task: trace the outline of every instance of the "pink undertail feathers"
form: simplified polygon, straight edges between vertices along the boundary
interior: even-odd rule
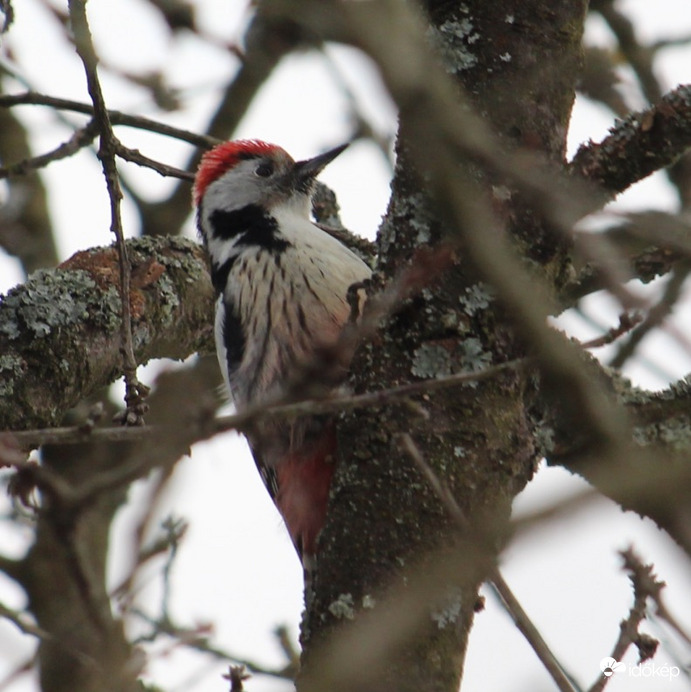
[[[325,521],[330,488],[335,466],[336,436],[333,424],[328,424],[320,439],[311,443],[309,447],[292,451],[286,455],[276,467],[279,489],[276,499],[276,504],[285,522],[292,540],[305,565],[309,564],[316,553],[316,543]]]

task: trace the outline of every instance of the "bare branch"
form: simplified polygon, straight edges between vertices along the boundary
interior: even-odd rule
[[[475,383],[495,377],[508,370],[526,367],[531,363],[528,359],[508,362],[470,373],[459,373],[439,378],[408,383],[393,388],[356,395],[336,394],[317,399],[290,401],[291,397],[283,397],[236,414],[218,418],[209,425],[203,433],[209,436],[232,430],[245,431],[260,420],[266,418],[291,419],[300,416],[309,416],[329,414],[350,410],[381,407],[407,399],[412,396]],[[23,447],[31,447],[47,444],[75,444],[87,441],[136,442],[167,435],[165,426],[152,425],[143,428],[124,429],[120,427],[85,430],[80,426],[6,432]]]
[[[51,638],[51,635],[38,626],[28,621],[18,612],[0,603],[0,617],[8,620],[14,624],[22,633],[33,636],[40,639],[47,639]]]
[[[190,182],[194,180],[194,173],[189,172],[157,161],[143,155],[137,150],[126,147],[118,141],[115,145],[117,155],[126,160],[154,170],[164,177],[173,177]]]
[[[246,673],[245,667],[241,665],[242,666],[230,666],[228,673],[223,675],[223,679],[229,680],[231,684],[230,688],[230,692],[244,692],[244,681],[252,677]]]
[[[622,191],[656,171],[673,164],[691,145],[691,85],[682,85],[664,96],[659,103],[648,110],[632,114],[612,127],[609,135],[599,143],[582,144],[571,162],[570,167],[573,172],[596,183],[612,196]],[[627,161],[623,167],[621,161]]]
[[[143,117],[129,114],[116,110],[107,109],[107,113],[112,126],[117,126],[121,125],[152,132],[180,140],[204,149],[210,148],[219,143],[219,139],[178,128]],[[20,94],[0,95],[0,108],[8,108],[23,105],[32,105],[45,106],[59,110],[67,110],[94,116],[94,109],[93,105],[62,98],[54,97],[30,91]]]
[[[160,524],[165,531],[147,545],[143,545],[143,538],[153,514],[150,508],[146,516],[140,521],[135,531],[138,548],[135,563],[129,573],[117,587],[112,590],[113,598],[125,599],[124,610],[129,609],[130,605],[128,601],[132,596],[132,587],[140,568],[154,558],[163,554],[170,554],[169,560],[172,560],[173,549],[183,538],[186,533],[189,524],[183,519],[176,519],[169,517]],[[153,493],[158,494],[158,488],[162,487],[160,483]],[[143,428],[126,428],[130,430]],[[155,502],[151,504],[156,506]]]
[[[691,489],[691,467],[689,463],[689,451],[691,447],[688,406],[691,390],[685,381],[678,382],[665,391],[652,393],[629,387],[625,381],[612,377],[610,384],[618,393],[611,401],[611,407],[625,410],[631,422],[632,430],[631,446],[617,457],[613,456],[604,463],[602,456],[589,445],[587,431],[570,428],[566,422],[557,423],[551,431],[556,436],[544,452],[549,464],[562,466],[571,472],[579,475],[623,508],[651,518],[676,541],[687,553],[691,555],[691,534],[688,523],[689,501]],[[605,377],[607,373],[603,369],[600,376]]]
[[[2,24],[0,27],[0,34],[7,32],[14,20],[14,11],[13,6],[11,0],[0,0],[0,10],[4,16]]]
[[[620,50],[622,51],[627,62],[633,69],[641,85],[644,94],[648,101],[653,102],[658,101],[662,95],[660,84],[653,71],[653,59],[654,53],[651,48],[643,44],[637,39],[634,26],[630,18],[618,9],[612,0],[596,0],[591,7],[601,14],[617,38]]]
[[[664,294],[658,303],[652,307],[641,324],[635,328],[631,335],[620,347],[618,351],[609,364],[612,368],[619,369],[633,356],[637,348],[645,338],[652,330],[661,325],[674,309],[681,295],[682,289],[691,268],[687,261],[683,266],[679,266],[674,269],[665,288]],[[689,349],[689,343],[684,345]]]
[[[162,636],[169,637],[175,641],[176,645],[180,644],[192,650],[200,652],[220,661],[228,661],[246,668],[252,673],[264,675],[283,680],[293,680],[295,671],[290,664],[282,668],[272,668],[256,661],[242,656],[237,656],[213,644],[209,639],[210,626],[203,624],[192,627],[187,627],[179,625],[167,617],[153,618],[137,608],[132,613],[152,628],[148,633],[138,638],[137,643],[157,641]]]
[[[98,127],[93,119],[86,126],[78,130],[71,136],[69,140],[61,144],[50,152],[45,154],[21,161],[6,167],[0,168],[0,178],[24,175],[29,171],[38,169],[46,166],[55,161],[69,157],[81,149],[90,144],[98,133]]]
[[[589,98],[600,102],[610,109],[619,117],[625,117],[630,110],[618,88],[621,82],[621,78],[616,69],[616,55],[612,50],[587,44],[584,48],[584,64],[578,90]]]
[[[619,47],[638,80],[645,98],[651,103],[658,103],[663,95],[661,83],[655,73],[654,59],[656,50],[654,46],[645,44],[638,39],[633,22],[615,4],[612,0],[598,0],[592,5],[603,17],[618,40]],[[688,148],[687,144],[679,148],[677,159],[667,164],[666,172],[670,181],[676,188],[683,208],[687,209],[691,204],[691,156],[684,155],[684,151]],[[630,161],[623,168],[630,168]]]
[[[658,642],[648,635],[639,632],[639,626],[646,616],[646,604],[648,597],[657,602],[661,589],[665,586],[664,582],[658,581],[652,573],[653,565],[644,565],[632,548],[619,552],[624,562],[624,568],[629,574],[634,593],[634,602],[627,617],[620,624],[620,634],[610,655],[615,661],[621,661],[630,646],[635,645],[639,652],[639,663],[652,658],[658,646]],[[601,692],[607,684],[609,677],[602,675],[590,688],[587,692]]]
[[[305,40],[313,37],[306,36],[292,21],[272,22],[257,12],[249,24],[244,37],[245,50],[239,70],[226,88],[210,121],[207,130],[207,144],[198,144],[202,150],[232,135],[264,81],[268,78],[285,54]],[[175,233],[189,213],[189,190],[186,184],[178,184],[173,191],[165,200],[153,204],[138,200],[144,234],[159,235]],[[194,151],[185,164],[185,170],[194,171],[198,167],[203,151]]]
[[[576,247],[588,262],[561,290],[560,301],[562,307],[571,306],[584,296],[599,290],[608,290],[620,299],[621,304],[632,303],[630,292],[622,293],[620,283],[636,278],[645,283],[666,274],[682,259],[691,257],[691,226],[684,217],[655,210],[647,211],[614,215],[621,218],[620,222],[598,233],[576,231],[574,235]],[[602,263],[603,254],[608,259]],[[640,304],[641,308],[649,308]]]
[[[94,49],[86,13],[86,0],[69,0],[69,8],[77,51],[85,68],[88,88],[94,107],[94,119],[100,131],[100,145],[98,155],[102,165],[111,206],[111,232],[115,235],[119,258],[122,319],[121,329],[122,341],[123,372],[126,388],[125,401],[128,409],[122,419],[122,423],[128,425],[142,425],[146,408],[145,399],[149,389],[138,380],[132,333],[132,321],[129,297],[130,293],[131,268],[124,236],[120,211],[122,195],[116,164],[116,140],[109,118],[98,76],[97,69],[98,60]]]
[[[8,672],[4,678],[0,680],[0,690],[5,691],[20,678],[31,671],[35,666],[37,662],[37,657],[34,655],[20,663]]]
[[[581,343],[582,348],[587,349],[599,348],[611,344],[623,335],[632,330],[638,324],[643,320],[642,316],[638,313],[622,313],[619,318],[619,324],[615,327],[613,327],[601,336]]]

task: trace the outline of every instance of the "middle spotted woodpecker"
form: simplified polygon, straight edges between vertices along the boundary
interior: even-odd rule
[[[335,345],[351,312],[348,297],[349,288],[371,277],[370,267],[335,237],[310,220],[311,200],[315,179],[322,169],[346,148],[342,146],[308,160],[295,162],[282,147],[256,140],[239,140],[222,144],[203,155],[195,180],[193,193],[198,228],[210,258],[211,276],[216,293],[215,339],[220,367],[238,412],[284,394],[321,348]],[[292,540],[306,568],[315,554],[316,540],[324,522],[336,448],[334,422],[314,417],[295,423],[262,424],[247,435],[260,476],[283,517]]]

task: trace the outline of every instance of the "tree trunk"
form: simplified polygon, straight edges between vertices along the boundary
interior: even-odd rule
[[[538,458],[531,412],[535,391],[529,377],[510,369],[495,379],[344,417],[339,425],[340,459],[303,629],[304,669],[300,689],[337,689],[456,691],[460,682],[469,631],[478,605],[478,588],[501,544],[513,499],[531,477]],[[476,370],[525,355],[503,305],[490,294],[459,232],[438,209],[434,190],[425,185],[425,138],[436,138],[420,124],[420,103],[400,103],[401,117],[391,201],[379,234],[381,256],[379,270],[389,279],[410,263],[435,281],[406,300],[378,336],[360,349],[353,366],[353,386],[357,392],[383,389],[410,381]],[[489,3],[479,0],[463,3],[429,2],[426,9],[433,28],[427,32],[449,71],[509,148],[515,144],[543,152],[550,160],[563,163],[567,126],[575,90],[586,3],[522,1]],[[566,266],[564,242],[514,194],[496,191],[503,181],[492,180],[469,160],[457,159],[458,169],[481,179],[481,191],[498,209],[505,228],[523,254],[551,285],[560,283]],[[452,525],[440,501],[400,443],[409,434],[420,455],[450,490],[468,521],[464,532]],[[341,668],[323,644],[346,618],[362,622],[358,637],[331,640],[351,643],[351,648],[333,649],[346,661]],[[433,248],[453,242],[451,261],[420,254],[419,247]],[[501,234],[501,228],[486,228],[487,234]]]

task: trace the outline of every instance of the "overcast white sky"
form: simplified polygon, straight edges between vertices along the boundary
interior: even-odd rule
[[[191,457],[182,461],[169,488],[165,511],[188,519],[191,525],[174,569],[172,614],[180,624],[214,622],[216,644],[239,655],[278,665],[282,661],[271,630],[285,622],[297,637],[302,597],[302,571],[279,518],[260,481],[244,442],[232,433],[195,446]],[[631,593],[616,552],[632,543],[668,584],[667,599],[674,612],[691,629],[691,581],[688,563],[670,540],[651,526],[604,500],[571,522],[558,522],[509,547],[502,559],[505,577],[558,656],[584,687],[596,679],[600,660],[608,655],[631,602]],[[221,87],[237,67],[235,59],[191,37],[170,41],[156,14],[135,0],[88,4],[88,12],[103,61],[126,70],[164,69],[172,84],[181,88],[185,109],[164,119],[185,129],[202,129]],[[349,130],[343,98],[322,60],[307,54],[288,58],[255,100],[237,135],[277,142],[299,159],[346,140]],[[110,243],[108,200],[94,153],[86,151],[45,171],[63,259],[81,248]],[[486,611],[477,616],[468,657],[464,690],[550,690],[552,684],[523,639],[489,594]],[[39,0],[15,2],[16,20],[9,39],[17,65],[33,88],[57,96],[87,100],[82,69]],[[322,178],[337,191],[347,227],[372,238],[387,202],[390,172],[382,155],[371,146],[355,145],[329,166]],[[167,690],[226,690],[218,675],[224,668],[178,650],[151,659],[150,677]],[[368,62],[352,50],[334,47],[330,52],[365,111],[383,132],[393,129],[394,112]],[[688,0],[631,0],[620,4],[642,18],[637,27],[644,36],[665,37],[691,34],[691,7]],[[528,511],[579,490],[584,484],[557,469],[542,469],[516,503],[516,512]],[[203,29],[225,41],[241,37],[245,3],[198,0]],[[116,546],[111,572],[114,584],[125,570],[144,486],[134,488],[129,509],[122,514],[114,531]],[[580,141],[602,138],[611,124],[611,115],[590,103],[577,103],[570,136],[572,151]],[[165,162],[181,166],[189,150],[187,145],[133,131],[119,130],[125,143]],[[691,357],[670,338],[663,335],[645,343],[645,355],[675,378],[691,371]],[[619,203],[627,208],[674,209],[675,197],[659,174],[627,193]],[[50,110],[22,109],[22,115],[41,130],[34,144],[37,154],[54,146],[69,133]],[[30,651],[30,642],[5,623],[0,623],[0,679]],[[691,50],[665,50],[657,67],[668,88],[691,80]],[[689,689],[688,681],[627,676],[617,674],[607,688],[613,692],[632,690],[675,692]],[[148,114],[145,98],[120,79],[103,77],[107,100],[112,108]],[[151,197],[162,196],[171,183],[128,164],[121,171]],[[142,603],[155,614],[160,591],[157,574],[160,563],[144,573]],[[20,555],[25,538],[0,523],[0,550]],[[0,256],[0,292],[22,279],[13,259]],[[639,384],[657,389],[666,383],[647,367],[638,363],[628,372]],[[606,327],[616,323],[617,306],[589,300],[588,308]],[[258,677],[248,683],[250,692],[284,692],[289,685]],[[19,593],[0,577],[0,602],[21,606]],[[578,319],[570,319],[567,326],[581,337],[596,333]],[[609,42],[607,31],[597,22],[588,27],[595,41]],[[138,232],[132,208],[125,202],[125,223],[131,236]],[[7,689],[11,692],[36,690],[35,682],[25,678]],[[675,664],[671,651],[661,650],[654,662]],[[689,324],[688,304],[677,317],[680,325]],[[144,371],[153,377],[160,364]]]

